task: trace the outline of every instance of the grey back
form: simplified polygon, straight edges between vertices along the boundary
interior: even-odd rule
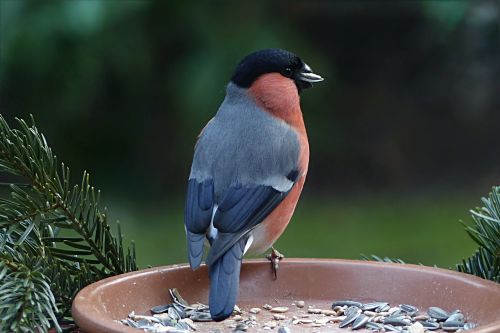
[[[190,176],[198,181],[213,179],[215,199],[216,203],[231,184],[254,185],[269,185],[281,191],[287,191],[292,184],[286,177],[291,171],[298,169],[298,163],[300,148],[298,134],[295,130],[282,120],[276,118],[260,108],[248,95],[246,90],[229,83],[227,87],[226,96],[216,115],[205,128],[196,145]]]

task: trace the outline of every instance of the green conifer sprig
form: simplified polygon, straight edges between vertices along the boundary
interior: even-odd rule
[[[470,257],[462,261],[462,263],[457,265],[457,270],[463,272],[479,276],[483,278],[498,282],[500,283],[500,186],[494,186],[489,194],[488,198],[482,198],[483,207],[476,208],[470,211],[473,219],[473,226],[466,226],[466,230],[469,235],[479,246],[478,250]]]
[[[31,331],[36,327],[41,333],[54,326],[60,332],[59,321],[70,315],[71,302],[78,291],[86,285],[103,278],[137,269],[134,244],[128,247],[124,246],[119,223],[116,238],[111,232],[105,209],[100,206],[100,192],[92,187],[89,174],[85,172],[79,185],[71,185],[69,168],[63,164],[59,165],[44,137],[36,128],[33,119],[30,126],[23,119],[17,119],[18,128],[11,128],[0,114],[0,173],[21,178],[20,182],[8,182],[1,185],[10,187],[10,194],[0,198],[0,318],[2,331]]]

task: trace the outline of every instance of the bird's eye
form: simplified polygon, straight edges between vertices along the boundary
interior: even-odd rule
[[[285,68],[283,71],[283,75],[287,77],[290,77],[292,74],[292,69],[289,67]]]

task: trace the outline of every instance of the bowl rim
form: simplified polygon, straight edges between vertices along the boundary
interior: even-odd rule
[[[87,300],[95,293],[109,285],[124,282],[132,278],[168,271],[191,267],[186,263],[181,263],[149,268],[117,275],[106,278],[93,283],[80,290],[74,298],[71,311],[73,318],[79,327],[85,332],[85,329],[96,329],[101,331],[122,332],[137,332],[137,330],[120,324],[115,322],[94,309]],[[320,258],[285,258],[287,264],[304,264],[327,263],[336,263],[344,265],[359,265],[401,270],[419,270],[441,276],[455,279],[469,284],[472,283],[476,286],[497,289],[500,293],[500,284],[492,281],[488,280],[469,274],[455,271],[448,269],[412,264],[408,264],[346,259]],[[468,332],[481,333],[489,333],[500,332],[500,319],[479,327]],[[269,261],[265,259],[244,259],[242,264],[246,266],[259,265],[263,263],[269,264]]]

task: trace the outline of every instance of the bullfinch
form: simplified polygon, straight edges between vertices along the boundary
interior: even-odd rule
[[[190,266],[193,270],[199,267],[203,258],[205,242],[211,245],[205,261],[208,266],[210,282],[209,307],[212,319],[219,322],[230,316],[237,301],[241,263],[244,255],[249,251],[254,254],[263,252],[270,248],[283,232],[290,220],[303,187],[308,168],[309,154],[309,145],[300,105],[300,93],[323,79],[296,55],[283,49],[265,49],[250,54],[239,63],[226,89],[226,95],[216,114],[201,131],[196,144],[189,178],[185,208],[185,225]]]

